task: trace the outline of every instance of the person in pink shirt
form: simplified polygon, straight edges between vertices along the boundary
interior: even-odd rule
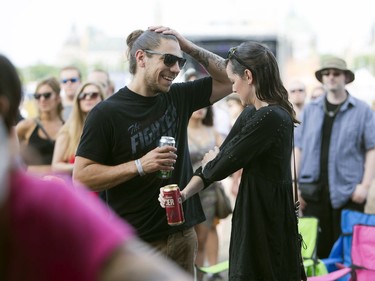
[[[15,68],[7,58],[0,54],[0,153],[1,157],[0,172],[0,280],[57,281],[124,280],[128,281],[145,280],[191,280],[188,276],[166,259],[153,252],[149,247],[138,239],[132,227],[112,213],[97,197],[93,197],[85,188],[70,185],[58,179],[43,180],[26,173],[18,160],[18,142],[13,125],[21,97],[21,83]]]

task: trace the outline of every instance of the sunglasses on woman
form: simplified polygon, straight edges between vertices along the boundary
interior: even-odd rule
[[[51,92],[46,92],[48,93],[40,93],[42,94],[36,93],[34,94],[34,98],[37,100],[39,100],[43,95],[44,99],[48,99],[50,98],[52,94]]]
[[[81,100],[85,100],[88,96],[89,100],[94,99],[96,99],[99,95],[99,93],[95,92],[91,92],[85,93],[83,92],[79,94],[78,99]]]
[[[176,64],[177,61],[180,69],[182,69],[184,66],[186,62],[186,59],[170,54],[166,53],[162,53],[150,50],[144,50],[144,52],[151,54],[161,55],[163,59],[163,62],[167,67],[171,67]]]

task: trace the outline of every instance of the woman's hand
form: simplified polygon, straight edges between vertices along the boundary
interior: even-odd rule
[[[160,188],[160,191],[158,199],[159,202],[161,207],[164,208],[165,208],[165,200],[164,195],[163,188],[164,187]]]
[[[160,188],[160,191],[158,199],[159,202],[161,207],[164,208],[165,208],[165,201],[163,188],[164,187]],[[180,191],[180,194],[182,202],[184,202],[186,199],[186,194],[185,196],[184,192]]]
[[[207,153],[205,155],[201,163],[202,163],[202,171],[203,171],[207,163],[214,159],[220,151],[220,149],[216,146],[215,145],[214,150],[211,150]]]

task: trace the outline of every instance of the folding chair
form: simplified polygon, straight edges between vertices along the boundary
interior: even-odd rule
[[[340,280],[345,276],[348,280],[351,276],[351,281],[371,281],[375,280],[375,226],[371,225],[366,225],[358,224],[353,226],[353,232],[351,252],[351,257],[352,263],[348,266],[335,271],[323,276],[309,277],[307,281],[329,281]]]
[[[339,269],[335,264],[341,264],[348,267],[351,263],[351,256],[352,240],[353,228],[355,224],[375,225],[375,215],[371,214],[365,214],[357,211],[349,210],[343,210],[341,218],[341,230],[342,232],[339,238],[335,243],[328,258],[322,260],[327,268],[328,272],[332,272]],[[345,276],[342,278],[338,281],[345,281],[349,279],[349,276]]]
[[[228,270],[229,268],[229,262],[228,260],[219,263],[215,265],[204,267],[200,267],[196,266],[196,269],[201,272],[205,274],[213,275],[221,273]]]
[[[317,248],[317,240],[319,228],[319,222],[317,218],[313,217],[300,217],[298,225],[299,231],[303,237],[304,243],[304,247],[302,247],[301,251],[304,262],[305,269],[307,272],[308,276],[322,275],[328,273],[324,263],[318,259],[316,254]],[[228,270],[229,266],[229,261],[224,261],[214,265],[206,267],[200,267],[196,266],[197,270],[205,274],[209,274],[214,275]]]
[[[304,265],[307,276],[311,276],[322,275],[328,273],[324,263],[318,259],[317,254],[317,242],[319,230],[319,220],[315,217],[308,217],[307,216],[299,218],[298,227],[299,231],[303,238],[303,246],[301,250],[302,257],[304,261]]]

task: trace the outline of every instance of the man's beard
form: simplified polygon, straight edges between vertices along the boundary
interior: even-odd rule
[[[149,73],[146,73],[145,80],[145,84],[146,82],[147,86],[151,91],[154,95],[156,95],[160,93],[168,93],[170,89],[170,87],[162,87],[158,82],[158,81],[153,80],[155,79],[153,74],[152,72],[149,76]]]

